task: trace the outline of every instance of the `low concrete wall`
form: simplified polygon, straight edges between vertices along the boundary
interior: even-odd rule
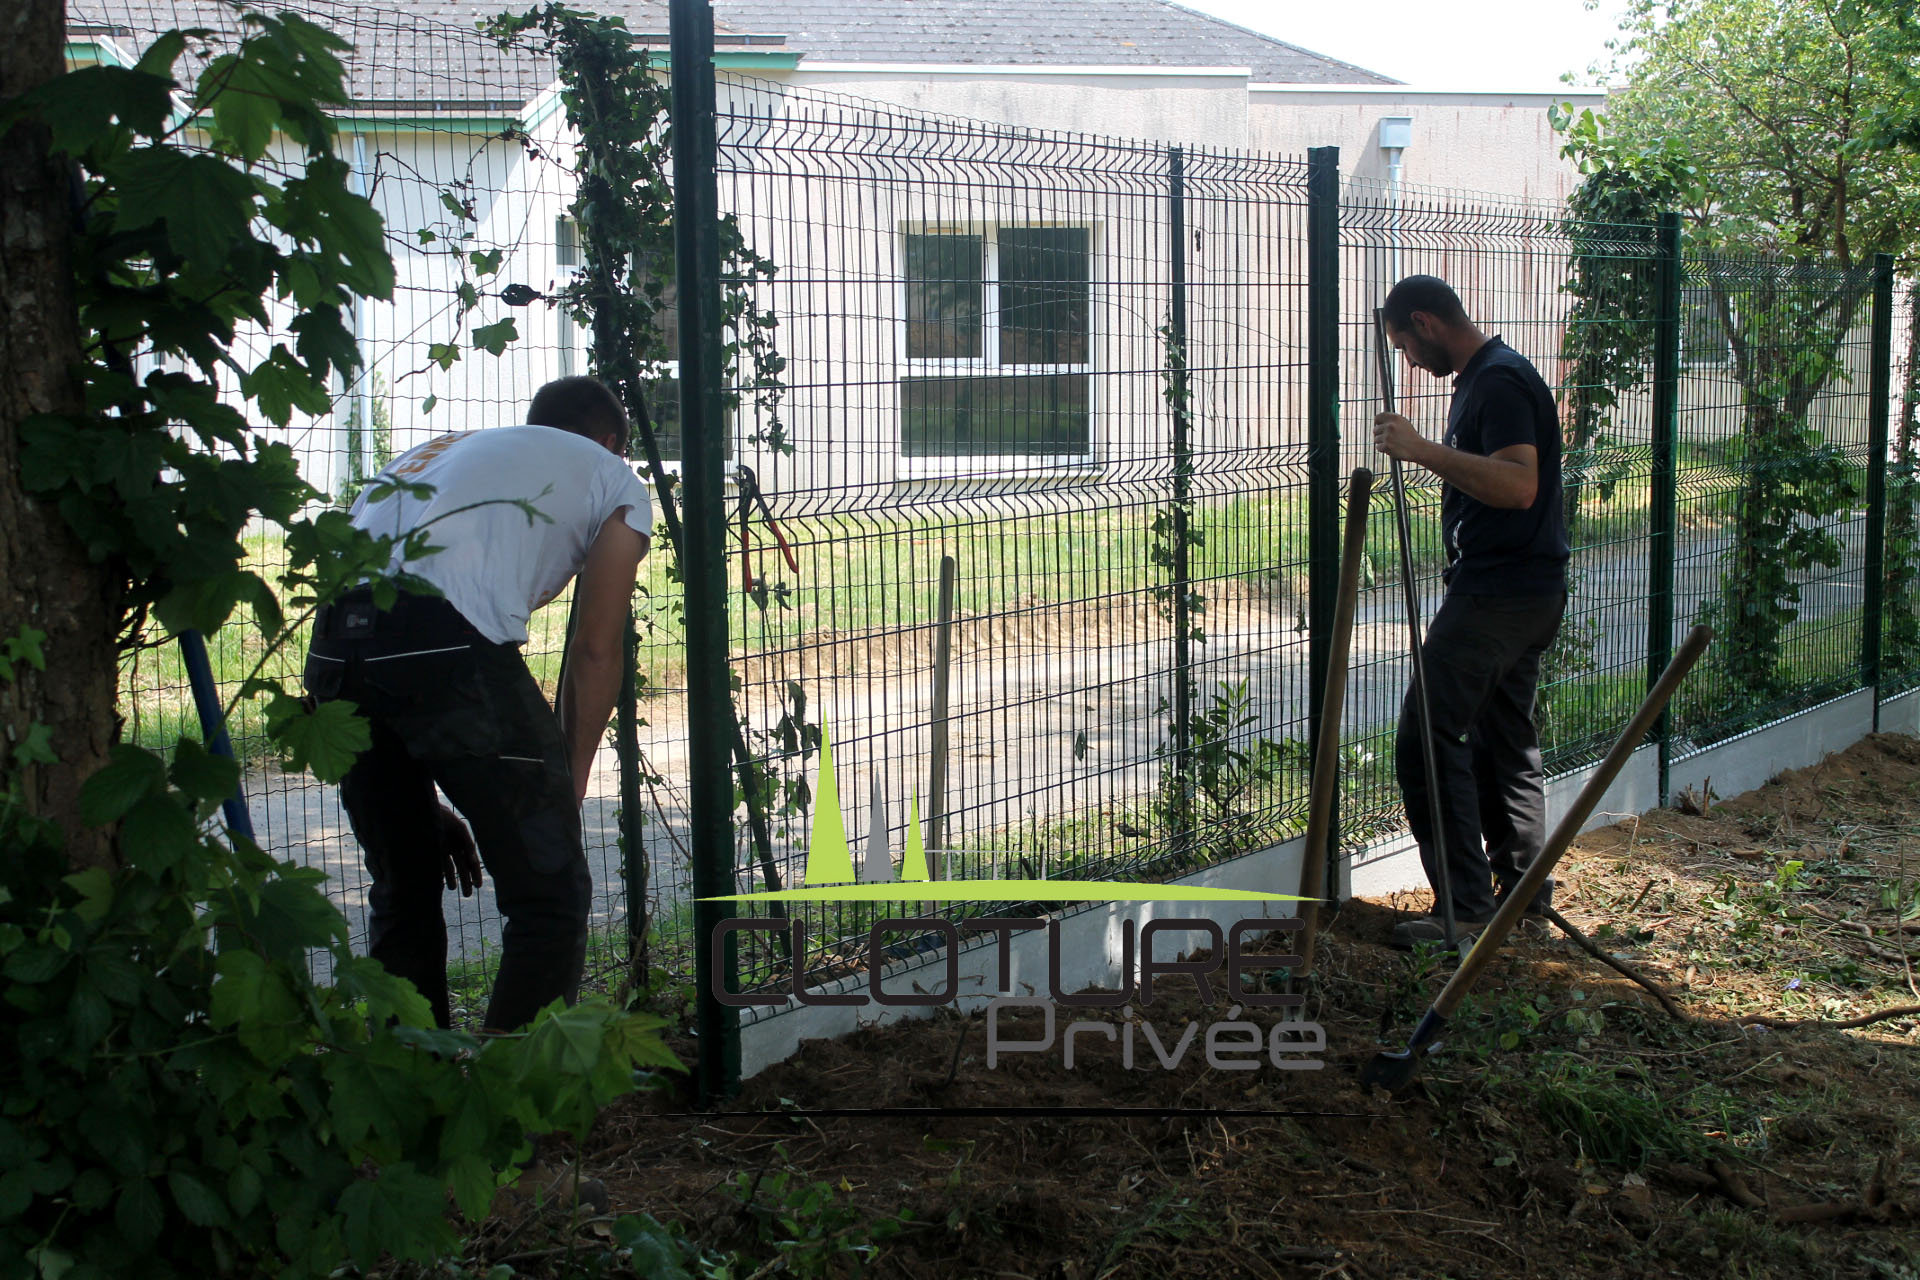
[[[1669,766],[1671,791],[1711,781],[1715,794],[1728,797],[1762,785],[1780,772],[1813,764],[1863,738],[1871,730],[1872,693],[1860,690],[1750,734],[1704,750]],[[1153,903],[1086,906],[1051,917],[1060,923],[1063,987],[1114,986],[1119,976],[1123,922],[1207,918],[1224,928],[1254,914],[1244,903]],[[747,1077],[792,1055],[806,1039],[839,1037],[862,1027],[932,1013],[926,1008],[804,1006],[790,1003],[766,1009],[742,1031],[742,1073]],[[960,994],[953,1008],[973,1013],[999,994],[1047,994],[1049,945],[1046,931],[1032,931],[1012,936],[1009,948],[1010,992],[999,991],[999,944],[990,933],[960,949]],[[1336,891],[1340,897],[1375,896],[1427,887],[1411,837],[1401,832],[1371,844],[1344,863]],[[1287,892],[1297,886],[1304,841],[1297,839],[1176,880],[1177,884]],[[1581,828],[1588,831],[1657,806],[1657,748],[1651,745],[1638,749]],[[938,990],[945,985],[945,956],[937,955],[887,970],[887,991]],[[1881,704],[1882,731],[1920,734],[1920,690]],[[1547,784],[1548,823],[1558,823],[1592,772],[1590,768],[1553,780]],[[836,993],[865,987],[865,975],[828,985],[823,991]],[[1292,904],[1275,904],[1268,912],[1277,919],[1293,915]]]
[[[1891,732],[1920,736],[1920,688],[1890,699],[1880,705],[1879,727],[1882,732]]]
[[[1284,919],[1294,914],[1291,902],[1261,907],[1243,902],[1154,902],[1093,905],[1050,915],[1059,922],[1063,990],[1115,985],[1119,977],[1123,921],[1134,920],[1136,932],[1149,921],[1205,918],[1224,928],[1261,914]],[[765,1007],[756,1021],[742,1028],[742,1077],[747,1077],[794,1054],[803,1040],[838,1037],[864,1027],[933,1013],[929,1007],[883,1007],[869,1002],[853,1007],[802,1006],[789,1000],[786,1005]],[[1008,972],[1010,991],[999,990],[999,944],[994,934],[984,934],[961,948],[959,956],[959,995],[953,1008],[969,1014],[999,995],[1047,995],[1049,945],[1047,931],[1035,930],[1010,935]],[[1295,840],[1209,868],[1173,882],[1184,885],[1290,893],[1297,889],[1303,840]],[[945,955],[939,954],[888,968],[885,981],[886,991],[940,991],[946,986]],[[827,984],[817,990],[830,994],[866,988],[868,979],[863,975]],[[1172,958],[1163,945],[1157,958]]]
[[[1870,731],[1873,712],[1873,691],[1860,689],[1774,724],[1671,762],[1669,773],[1669,795],[1676,795],[1688,787],[1711,787],[1713,794],[1726,799],[1765,784],[1779,773],[1816,764],[1831,753],[1846,748]]]
[[[1428,886],[1412,837],[1401,832],[1359,850],[1346,864],[1340,896],[1380,896],[1407,890],[1427,891]],[[1657,747],[1648,744],[1636,751],[1601,798],[1592,815],[1582,824],[1581,831],[1594,829],[1655,807],[1658,803]],[[1548,831],[1561,820],[1597,765],[1549,781],[1546,785]]]

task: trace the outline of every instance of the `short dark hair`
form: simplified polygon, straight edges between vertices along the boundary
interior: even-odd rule
[[[1383,305],[1384,318],[1389,326],[1403,332],[1410,327],[1412,312],[1422,311],[1449,325],[1464,324],[1468,317],[1456,292],[1441,278],[1430,275],[1414,275],[1401,280],[1390,291]]]
[[[618,396],[601,381],[589,376],[571,376],[548,382],[533,397],[526,419],[528,424],[549,426],[594,439],[612,435],[624,457],[628,441],[628,420]]]

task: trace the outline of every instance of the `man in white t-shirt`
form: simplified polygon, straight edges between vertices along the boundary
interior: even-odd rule
[[[652,514],[648,489],[623,461],[628,425],[617,396],[593,378],[566,378],[540,389],[523,425],[443,435],[394,459],[381,476],[430,490],[371,486],[352,509],[356,527],[400,537],[420,529],[437,550],[409,561],[398,549],[392,566],[430,582],[440,596],[403,593],[390,611],[375,609],[369,588],[359,588],[319,611],[306,669],[307,688],[318,700],[350,699],[371,722],[373,740],[342,782],[341,797],[369,868],[369,954],[422,990],[442,1027],[450,1023],[442,897],[457,875],[466,893],[478,879],[472,846],[492,877],[504,924],[501,960],[483,1026],[503,1032],[520,1028],[556,997],[572,1003],[582,973],[592,881],[582,847],[580,813],[592,762],[620,687],[623,638],[639,561],[647,551]],[[577,576],[576,616],[555,713],[519,654],[531,615]],[[472,828],[473,842],[434,796],[436,783]]]

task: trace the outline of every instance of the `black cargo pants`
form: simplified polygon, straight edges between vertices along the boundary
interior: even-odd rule
[[[377,611],[363,589],[318,612],[305,675],[306,688],[320,700],[350,699],[371,722],[372,740],[341,783],[341,798],[370,873],[369,954],[422,991],[441,1027],[450,1024],[444,915],[444,859],[436,829],[435,783],[468,822],[504,920],[502,952],[484,1027],[517,1030],[553,999],[575,1000],[582,971],[592,882],[584,855],[568,755],[557,721],[515,646],[491,643],[443,599],[402,595],[391,612]]]
[[[1436,771],[1441,792],[1447,861],[1456,916],[1484,920],[1495,911],[1495,883],[1503,889],[1516,883],[1539,854],[1546,838],[1543,771],[1533,713],[1541,659],[1558,632],[1568,596],[1563,590],[1546,595],[1499,596],[1447,593],[1429,628],[1422,650],[1433,725]],[[1402,705],[1396,740],[1396,769],[1408,819],[1439,909],[1439,856],[1424,768],[1418,709],[1410,688]],[[1550,890],[1537,900],[1545,906]]]

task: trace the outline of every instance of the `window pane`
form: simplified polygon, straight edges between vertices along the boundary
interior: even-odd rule
[[[682,461],[684,444],[680,423],[680,382],[677,376],[669,374],[646,379],[644,387],[644,397],[649,418],[665,461]],[[722,436],[722,456],[730,460],[733,456],[733,412],[730,406],[725,414]],[[635,460],[644,464],[645,458],[636,424],[633,432],[632,451]]]
[[[1000,360],[1004,364],[1083,364],[1088,362],[1090,318],[1090,270],[1089,231],[1084,228],[1003,228],[999,233]]]
[[[982,355],[983,241],[979,236],[916,234],[905,236],[905,254],[907,323],[907,357],[917,359],[979,359]]]
[[[906,379],[901,384],[903,408],[903,454],[910,457],[1031,456],[1085,456],[1090,450],[1087,374]]]
[[[636,301],[643,306],[652,305],[654,326],[660,342],[655,352],[640,352],[642,359],[676,361],[680,358],[677,289],[671,255],[636,255],[633,267],[631,286]]]

